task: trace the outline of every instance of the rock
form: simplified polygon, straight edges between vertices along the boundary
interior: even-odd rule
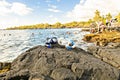
[[[88,48],[88,52],[95,56],[95,57],[99,58],[104,61],[110,64],[119,69],[120,69],[120,43],[109,43],[106,47],[102,47],[90,46]]]
[[[116,48],[120,47],[120,43],[107,43],[109,44],[105,47],[110,48]]]
[[[10,71],[9,71],[4,74],[0,74],[0,80],[119,80],[120,78],[120,73],[119,69],[118,69],[95,57],[87,52],[86,52],[81,49],[76,49],[78,48],[69,51],[64,48],[57,47],[57,46],[53,48],[47,48],[43,46],[37,46],[28,50],[17,57],[11,64],[11,66]],[[96,51],[94,52],[98,52],[97,48]]]
[[[101,48],[103,49],[99,49],[98,53],[97,53],[103,60],[104,61],[118,68],[120,68],[120,48],[112,49],[105,49]]]
[[[5,69],[10,69],[11,65],[11,63],[7,62],[2,63],[4,62],[0,62],[0,70]]]
[[[88,47],[87,51],[92,54],[96,54],[99,48],[100,47],[94,45],[92,46],[88,46]]]
[[[87,42],[92,42],[96,41],[97,38],[95,38],[99,36],[99,35],[91,33],[92,34],[88,34],[84,36],[83,40]],[[93,40],[93,38],[94,38],[94,39]]]
[[[29,79],[30,80],[53,80],[53,79],[47,76],[45,76],[39,73],[32,73]]]
[[[100,58],[99,54],[98,56],[97,53],[99,49],[99,47],[94,45],[92,46],[88,46],[87,51],[88,52],[98,58]]]
[[[83,80],[116,80],[118,79],[114,77],[116,76],[112,77],[114,76],[112,75],[119,75],[115,73],[116,74],[114,74],[114,70],[116,72],[115,68],[113,71],[110,66],[107,65],[109,64],[104,63],[100,60],[92,57],[93,56],[90,57],[86,56],[82,56],[79,61],[81,62],[77,63],[73,63],[71,68],[74,73],[75,73],[78,78],[78,79]]]
[[[103,46],[107,46],[108,44],[108,43],[112,42],[116,43],[120,43],[120,32],[118,31],[103,31],[102,33],[98,33],[94,34],[90,33],[92,34],[86,34],[83,39],[84,41],[89,42],[94,42],[95,44],[95,45],[103,47]]]
[[[120,26],[115,28],[117,29],[116,30],[120,32]]]
[[[7,74],[5,78],[2,79],[9,80],[28,80],[30,76],[29,71],[26,69],[25,69],[18,71],[12,70],[8,73]]]
[[[76,76],[75,75],[70,69],[63,68],[59,68],[54,70],[53,71],[51,75],[51,77],[55,80],[76,80]]]
[[[2,63],[4,62],[0,62],[0,77],[1,77],[5,76],[6,72],[10,70],[11,66],[11,63],[7,62]]]

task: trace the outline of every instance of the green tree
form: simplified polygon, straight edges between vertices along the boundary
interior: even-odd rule
[[[50,24],[46,23],[44,24],[44,28],[49,28],[50,26]]]
[[[60,28],[62,24],[60,22],[56,22],[53,26],[53,28]]]
[[[106,16],[106,20],[109,20],[110,21],[112,17],[112,16],[109,12]]]
[[[119,24],[120,22],[120,13],[114,18],[117,18]]]
[[[93,21],[94,20],[90,19],[89,18],[88,23],[92,23]]]
[[[101,21],[101,18],[100,13],[97,9],[95,12],[95,16],[93,18],[94,21]]]
[[[106,17],[105,19],[104,15],[102,15],[101,20],[105,25],[106,22]]]

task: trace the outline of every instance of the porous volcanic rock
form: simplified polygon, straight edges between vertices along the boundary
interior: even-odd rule
[[[91,46],[88,47],[88,52],[95,56],[95,57],[99,58],[105,62],[106,62],[119,69],[120,69],[120,43],[107,43],[109,44],[105,47]]]
[[[55,47],[53,48],[47,48],[43,46],[37,46],[28,50],[20,55],[12,62],[10,71],[6,72],[7,73],[0,74],[0,80],[120,80],[120,70],[103,61],[86,52],[81,49],[77,49],[71,50],[69,51],[64,48]]]

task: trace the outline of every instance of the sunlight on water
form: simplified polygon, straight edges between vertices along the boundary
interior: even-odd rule
[[[0,62],[8,61],[12,61],[14,59],[23,52],[34,46],[40,45],[44,45],[45,41],[47,37],[56,37],[58,38],[63,37],[69,39],[75,40],[77,45],[78,45],[78,47],[85,49],[86,49],[87,44],[84,44],[86,43],[82,41],[83,36],[88,32],[81,32],[81,29],[38,29],[36,30],[0,30]]]

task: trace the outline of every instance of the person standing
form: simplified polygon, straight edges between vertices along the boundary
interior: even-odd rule
[[[106,21],[106,25],[108,30],[111,30],[111,21],[107,20]]]

